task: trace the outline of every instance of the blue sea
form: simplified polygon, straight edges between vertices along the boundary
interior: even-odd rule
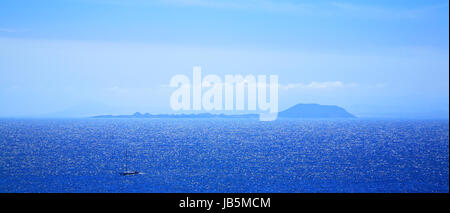
[[[233,119],[5,119],[0,119],[0,192],[449,192],[449,120],[370,120],[360,119],[338,120],[279,120],[272,122],[260,122],[256,120]],[[129,170],[138,170],[142,174],[131,176],[120,176],[127,162]]]

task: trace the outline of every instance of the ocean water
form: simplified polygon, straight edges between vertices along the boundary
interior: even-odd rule
[[[221,119],[12,119],[0,119],[0,192],[449,192],[449,120],[281,120],[270,122],[260,122],[256,120]],[[142,174],[132,176],[119,176],[123,169],[126,160],[130,170],[139,170]]]

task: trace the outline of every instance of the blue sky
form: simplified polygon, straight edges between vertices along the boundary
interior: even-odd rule
[[[73,116],[110,113],[131,113],[136,111],[156,113],[171,113],[169,105],[170,94],[175,89],[166,87],[174,74],[192,75],[192,66],[203,66],[203,74],[278,74],[280,83],[279,102],[281,110],[297,103],[314,103],[338,105],[361,117],[448,117],[449,97],[449,22],[449,1],[312,1],[234,0],[228,1],[210,0],[158,0],[154,1],[132,0],[77,0],[39,1],[5,0],[0,2],[0,117],[42,116]]]

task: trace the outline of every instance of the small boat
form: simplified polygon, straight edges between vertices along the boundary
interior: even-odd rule
[[[130,171],[129,172],[127,163],[128,157],[128,148],[126,151],[125,166],[125,170],[124,172],[120,172],[120,175],[123,176],[135,175],[139,174],[139,171]]]
[[[121,172],[120,175],[123,176],[132,175],[136,175],[140,173],[137,171],[124,171],[126,172]]]

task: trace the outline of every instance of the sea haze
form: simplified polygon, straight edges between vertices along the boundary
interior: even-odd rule
[[[94,119],[0,119],[0,192],[445,192],[449,193],[449,120],[370,120],[358,119],[336,120],[307,120],[279,119],[273,122],[261,122],[250,119]],[[142,174],[131,176],[120,176],[125,164],[127,149],[129,170],[139,170]]]

